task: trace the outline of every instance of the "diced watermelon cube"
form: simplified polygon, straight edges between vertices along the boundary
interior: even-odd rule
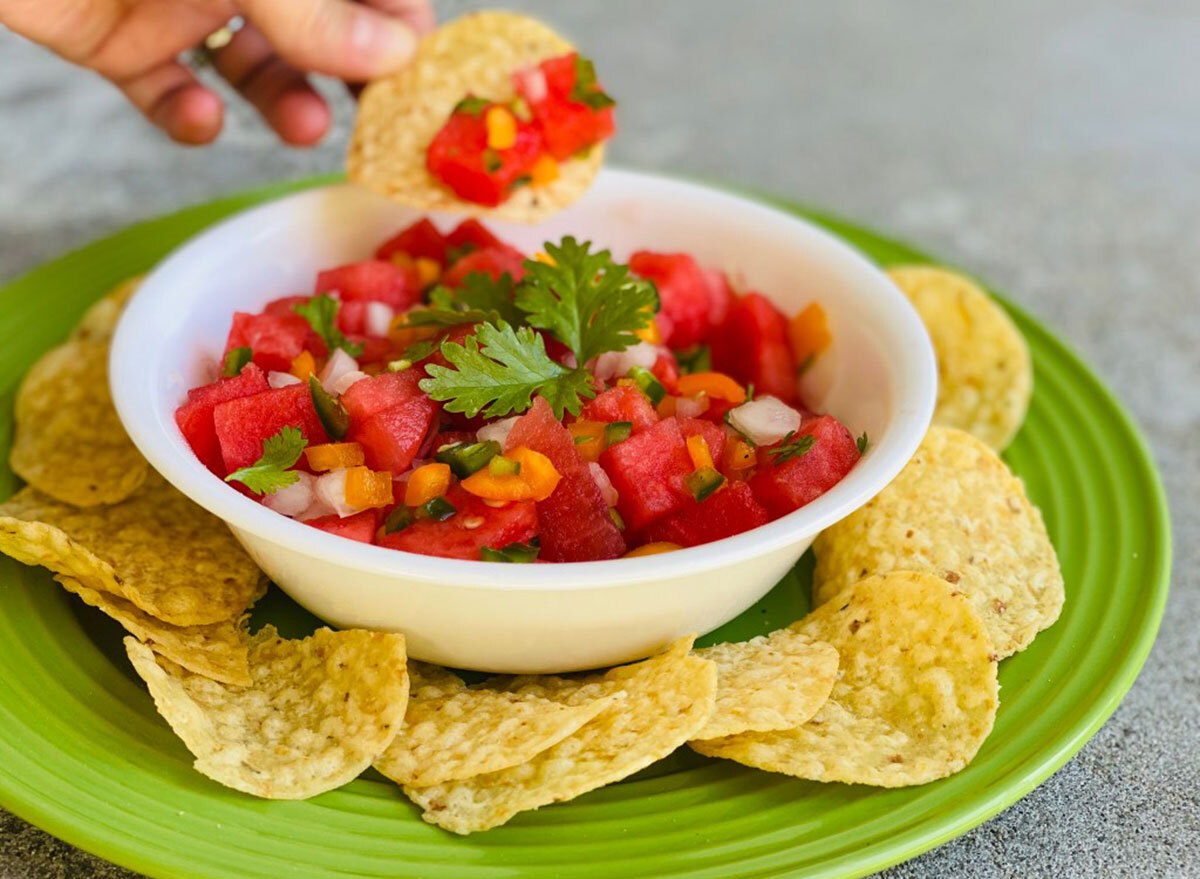
[[[663,343],[673,348],[686,348],[697,344],[707,337],[710,329],[712,303],[709,280],[702,269],[691,256],[683,253],[658,253],[640,250],[632,255],[628,264],[632,272],[655,283],[661,301],[660,330],[663,334]]]
[[[351,300],[340,303],[337,314],[337,328],[345,334],[356,334],[361,335],[366,333],[368,301],[364,300]]]
[[[363,445],[367,465],[373,469],[389,471],[395,475],[403,473],[418,454],[435,424],[439,406],[419,389],[418,383],[423,376],[414,369],[393,373],[385,373],[355,382],[340,398],[350,418],[349,439]]]
[[[188,393],[188,399],[175,412],[176,423],[196,455],[212,472],[220,476],[226,475],[224,464],[214,422],[213,411],[218,404],[234,399],[259,393],[270,389],[265,374],[255,363],[248,363],[238,376],[223,378],[207,385],[191,389]]]
[[[447,244],[446,238],[428,218],[422,218],[404,229],[378,247],[375,253],[376,259],[390,261],[394,254],[403,254],[413,259],[420,258],[433,259],[441,265],[445,265]]]
[[[343,518],[335,514],[308,520],[306,524],[332,534],[365,543],[374,543],[375,534],[379,524],[379,511],[374,509],[368,509],[353,515]]]
[[[711,421],[700,418],[677,418],[681,432],[685,439],[694,435],[699,435],[704,437],[716,466],[719,467],[724,452],[726,437],[724,429]]]
[[[429,172],[462,199],[475,203],[490,206],[498,205],[506,199],[517,181],[528,174],[542,150],[543,143],[540,131],[530,122],[516,121],[515,141],[511,147],[500,149],[489,148],[485,117],[492,104],[476,113],[453,112],[429,144],[426,154],[426,166]]]
[[[612,136],[614,132],[613,112],[611,106],[596,110],[572,97],[577,80],[576,52],[543,61],[536,70],[517,71],[513,78],[516,89],[529,105],[535,121],[541,129],[546,149],[556,160],[563,161],[573,157],[577,152]]]
[[[760,448],[758,456],[758,470],[748,483],[756,497],[773,518],[784,515],[809,503],[837,484],[859,460],[860,456],[855,439],[846,428],[832,415],[815,416],[803,423],[797,432],[797,436],[811,435],[815,437],[815,444],[803,455],[775,464],[768,448]]]
[[[414,368],[398,372],[385,373],[355,382],[342,395],[340,399],[351,419],[352,423],[360,421],[410,399],[424,394],[419,387],[419,381],[424,377]]]
[[[619,494],[618,508],[627,525],[636,531],[655,521],[678,511],[694,501],[685,481],[694,468],[677,421],[674,417],[662,420],[649,429],[605,450],[601,457],[601,463]]]
[[[231,328],[224,353],[240,347],[252,348],[254,362],[265,371],[288,371],[294,359],[303,351],[311,328],[305,319],[297,314],[253,314],[238,312],[233,315]]]
[[[585,404],[580,414],[580,419],[610,423],[628,421],[633,423],[633,432],[637,433],[653,427],[658,420],[655,410],[643,393],[636,388],[628,385],[618,385],[601,393],[597,397]]]
[[[273,436],[286,426],[293,426],[299,429],[310,446],[330,441],[313,406],[310,390],[306,384],[295,384],[229,400],[218,404],[212,412],[226,474],[254,463],[263,454],[263,441]]]
[[[386,303],[396,310],[405,310],[421,301],[421,285],[417,269],[410,265],[398,265],[380,260],[365,260],[318,272],[313,295],[337,292],[344,304],[354,301],[376,301]]]
[[[474,251],[497,247],[504,247],[508,246],[496,236],[480,222],[472,217],[460,222],[446,237],[448,263],[456,261],[450,257],[460,257]]]
[[[263,310],[264,313],[279,316],[289,316],[296,315],[295,306],[299,304],[307,303],[312,297],[305,295],[295,295],[278,298],[267,303]]]
[[[457,510],[455,515],[441,522],[430,519],[417,520],[405,529],[379,538],[379,545],[410,552],[449,558],[480,560],[480,550],[484,547],[499,549],[513,543],[527,543],[538,534],[538,512],[533,501],[513,502],[499,508],[489,506],[481,499],[454,485],[445,497]]]
[[[694,501],[679,512],[653,523],[642,534],[646,542],[666,541],[685,546],[693,546],[729,537],[767,523],[769,517],[766,511],[755,499],[751,490],[745,482],[732,482],[698,504]]]
[[[508,449],[525,446],[548,457],[562,477],[549,498],[537,504],[542,546],[540,558],[552,561],[587,561],[614,558],[624,554],[626,547],[625,540],[613,522],[608,508],[587,464],[581,457],[569,432],[558,420],[545,400],[539,396],[529,411],[514,423],[506,443]]]
[[[711,338],[712,361],[714,369],[729,374],[744,385],[754,383],[757,395],[772,395],[791,405],[798,403],[797,376],[787,337],[787,318],[768,300],[758,293],[750,293],[733,302],[723,325],[714,328]]]
[[[467,275],[474,272],[484,273],[497,280],[504,273],[511,275],[514,281],[520,280],[524,274],[523,262],[525,257],[518,251],[506,245],[502,244],[473,251],[459,259],[446,272],[441,279],[441,283],[451,288],[459,286]]]
[[[707,285],[709,296],[709,311],[708,315],[710,328],[717,327],[724,321],[734,298],[733,290],[725,273],[717,269],[706,268],[702,269]]]

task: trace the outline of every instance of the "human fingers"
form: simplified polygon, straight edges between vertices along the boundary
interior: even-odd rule
[[[193,145],[209,143],[219,134],[223,120],[223,107],[219,97],[209,89],[200,84],[191,71],[178,62],[168,61],[116,83],[127,98],[154,124],[179,143]]]

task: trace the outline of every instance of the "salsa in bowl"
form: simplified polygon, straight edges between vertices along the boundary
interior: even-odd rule
[[[936,387],[932,353],[916,315],[883,275],[854,251],[807,223],[734,196],[670,180],[609,170],[581,202],[538,227],[467,224],[457,236],[479,238],[447,260],[457,224],[450,216],[422,216],[345,185],[312,190],[235,217],[181,247],[152,274],[131,304],[113,345],[113,398],[134,442],[170,482],[225,520],[268,574],[302,604],[334,624],[403,630],[418,658],[493,671],[560,671],[609,664],[648,654],[675,635],[716,627],[760,598],[796,560],[819,531],[867,501],[903,467],[927,427]],[[575,277],[614,277],[604,300],[626,309],[606,325],[631,338],[596,342],[596,314],[566,319],[552,292],[582,259]],[[479,392],[480,384],[502,384],[517,361],[550,379],[505,396]],[[485,321],[446,291],[471,289],[471,310],[487,313],[500,287],[520,306]],[[287,483],[268,493],[258,479],[273,463]],[[822,477],[776,477],[815,462]],[[814,357],[796,358],[808,338]],[[495,355],[518,346],[516,361]],[[235,383],[239,393],[211,403]],[[703,286],[679,283],[696,272]]]

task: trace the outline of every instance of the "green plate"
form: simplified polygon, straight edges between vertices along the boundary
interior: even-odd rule
[[[123,658],[117,626],[64,593],[43,572],[0,559],[0,805],[73,844],[153,877],[325,879],[336,876],[478,879],[485,877],[647,877],[858,876],[897,863],[961,834],[1029,792],[1073,755],[1116,708],[1151,648],[1165,601],[1169,572],[1169,521],[1163,491],[1144,443],[1122,408],[1081,362],[1043,327],[1014,308],[1013,315],[1032,346],[1037,384],[1027,422],[1006,456],[1043,512],[1063,566],[1068,597],[1062,618],[1026,651],[1000,665],[1001,705],[994,731],[968,770],[923,787],[895,790],[810,783],[699,757],[684,749],[632,779],[469,838],[453,837],[425,823],[394,786],[371,774],[308,802],[268,802],[223,789],[190,769],[190,756],[155,713],[150,698]],[[13,388],[33,359],[64,335],[86,305],[127,275],[143,271],[185,238],[234,211],[320,180],[265,188],[143,223],[45,265],[0,290],[0,461],[8,458]],[[806,607],[811,561],[807,558],[761,604],[707,639],[747,637],[791,620]],[[862,228],[785,205],[813,218],[884,264],[928,258]],[[299,634],[314,622],[277,591],[255,613]],[[17,485],[10,471],[0,468],[0,497]]]

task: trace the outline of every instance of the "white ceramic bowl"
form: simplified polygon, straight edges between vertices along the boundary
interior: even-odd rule
[[[934,359],[927,333],[901,293],[863,256],[812,224],[760,204],[697,185],[638,173],[607,170],[583,199],[539,227],[491,223],[501,237],[531,253],[566,233],[593,240],[623,259],[636,249],[684,250],[768,296],[788,314],[817,299],[829,314],[834,343],[803,378],[806,401],[839,417],[855,435],[868,431],[870,451],[840,484],[808,506],[752,531],[700,547],[649,557],[572,564],[510,565],[434,558],[351,542],[276,514],[219,481],[194,458],[172,416],[189,388],[203,381],[222,350],[233,311],[258,309],[272,298],[309,291],[319,269],[367,257],[378,243],[415,218],[416,213],[347,184],[305,191],[238,214],[184,243],[151,273],[130,302],[114,339],[110,366],[113,397],[127,431],[151,464],[186,495],[224,520],[264,571],[297,602],[336,626],[403,631],[414,657],[451,666],[498,672],[569,671],[645,657],[678,635],[710,631],[757,602],[795,563],[820,531],[858,508],[886,485],[914,453],[931,419],[936,383]]]

